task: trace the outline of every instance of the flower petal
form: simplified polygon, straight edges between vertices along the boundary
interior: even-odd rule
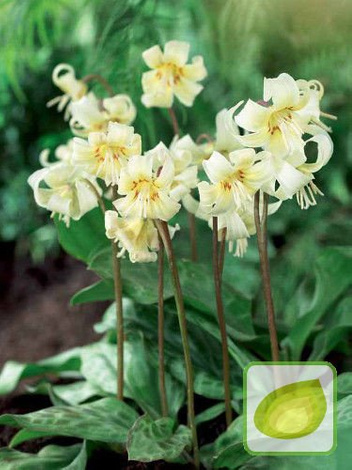
[[[227,178],[233,172],[233,168],[231,164],[223,155],[218,152],[214,151],[209,159],[203,161],[203,167],[208,177],[212,183],[217,183]]]
[[[189,55],[190,45],[189,43],[180,41],[173,40],[166,43],[164,49],[164,63],[170,63],[175,64],[179,66],[184,66],[186,63]]]
[[[162,65],[163,61],[163,54],[159,45],[156,45],[146,50],[142,53],[142,56],[145,62],[149,68],[154,69]]]
[[[204,61],[202,56],[196,56],[192,59],[192,63],[184,65],[183,69],[183,73],[184,77],[190,80],[195,81],[200,81],[204,79],[207,75],[207,71],[204,65]]]
[[[285,108],[296,107],[300,100],[300,94],[298,86],[294,79],[290,75],[286,73],[282,73],[276,78],[270,79],[264,78],[264,100],[268,102],[271,98],[275,108],[278,110]]]
[[[235,116],[235,120],[237,125],[248,131],[256,132],[268,127],[268,123],[270,116],[271,112],[270,108],[258,104],[251,100],[248,100],[242,110]]]

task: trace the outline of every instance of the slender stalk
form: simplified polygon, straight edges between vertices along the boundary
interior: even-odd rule
[[[188,213],[189,223],[189,233],[190,239],[191,255],[191,259],[193,262],[197,262],[198,258],[197,248],[196,233],[196,219],[194,214],[190,213]]]
[[[218,221],[217,217],[213,217],[213,269],[215,293],[216,299],[217,313],[221,336],[222,352],[223,381],[224,385],[225,410],[227,427],[231,424],[232,420],[231,393],[230,386],[230,368],[228,350],[226,326],[221,290],[221,279],[219,262],[218,251]]]
[[[124,337],[123,312],[122,293],[122,284],[120,260],[117,256],[118,254],[117,244],[111,239],[113,272],[114,282],[114,289],[116,305],[116,320],[117,328],[116,332],[117,336],[117,398],[123,402],[124,373],[123,366],[124,346],[123,348]],[[96,188],[90,180],[84,179],[85,183],[92,189],[96,196],[103,215],[105,214],[106,208],[103,199]],[[113,186],[113,200],[117,199],[117,186]]]
[[[222,277],[224,265],[225,256],[226,240],[227,229],[226,227],[222,229],[221,236],[220,246],[219,255],[219,264],[220,280]]]
[[[165,381],[165,367],[164,344],[164,300],[163,296],[164,292],[164,249],[162,240],[160,234],[159,235],[158,270],[158,340],[159,362],[159,386],[161,401],[162,416],[167,418],[168,414],[168,407],[166,390]]]
[[[189,344],[186,319],[182,291],[175,257],[168,227],[166,222],[157,219],[156,225],[163,242],[168,259],[173,282],[174,292],[178,316],[184,355],[186,373],[187,387],[188,422],[192,433],[193,447],[194,463],[196,468],[199,469],[200,462],[199,459],[199,452],[197,434],[195,422],[194,397],[194,377]]]
[[[271,346],[272,361],[279,361],[279,348],[276,328],[275,319],[275,314],[271,288],[270,271],[267,246],[267,226],[268,204],[268,194],[263,194],[263,210],[262,221],[260,218],[260,193],[259,191],[255,194],[254,205],[254,216],[257,234],[258,251],[259,253],[262,281],[267,313],[268,326]]]
[[[104,87],[107,92],[111,97],[114,96],[114,90],[105,78],[98,74],[90,74],[83,77],[82,82],[83,80],[86,84],[87,83],[91,81],[97,81]]]
[[[179,136],[180,134],[180,130],[178,122],[174,109],[172,107],[167,109],[170,116],[172,123],[174,134]]]
[[[120,259],[117,257],[118,253],[117,245],[113,240],[111,242],[112,250],[113,276],[114,280],[114,289],[116,305],[116,322],[117,328],[116,332],[117,336],[117,399],[123,401],[124,377],[124,333],[123,314],[122,291],[122,283]],[[117,186],[112,186],[113,196],[113,200],[117,199]]]

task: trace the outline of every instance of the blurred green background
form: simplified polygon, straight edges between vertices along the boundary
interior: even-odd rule
[[[144,67],[140,52],[152,45],[173,39],[190,41],[192,54],[203,54],[209,72],[204,91],[191,109],[176,108],[183,130],[195,137],[203,132],[214,133],[214,118],[217,111],[247,97],[261,99],[263,77],[288,72],[296,78],[319,79],[327,90],[322,105],[323,110],[338,116],[338,121],[331,123],[335,148],[334,158],[318,177],[318,183],[327,196],[317,206],[302,214],[291,201],[271,225],[273,235],[286,238],[298,231],[309,234],[309,228],[319,224],[320,232],[331,244],[349,244],[352,236],[350,203],[352,147],[350,126],[352,106],[352,65],[350,49],[352,42],[351,22],[352,1],[305,0],[111,0],[1,0],[0,5],[1,40],[0,45],[0,238],[3,243],[16,243],[17,253],[30,253],[37,262],[55,247],[55,232],[46,212],[37,209],[26,181],[29,174],[39,167],[38,156],[43,147],[54,148],[71,136],[67,125],[54,108],[46,109],[46,102],[61,93],[51,83],[51,71],[57,63],[66,62],[74,65],[78,76],[97,72],[109,80],[117,93],[129,93],[139,109],[135,127],[142,134],[145,151],[162,139],[168,144],[172,136],[169,118],[163,110],[146,110],[140,103],[141,89],[140,80]],[[93,89],[100,95],[104,91],[98,85]],[[340,224],[338,231],[330,222]]]

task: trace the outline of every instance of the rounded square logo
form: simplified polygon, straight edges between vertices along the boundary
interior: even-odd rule
[[[336,446],[336,370],[329,362],[255,362],[248,365],[244,372],[244,446],[248,453],[263,455],[328,454],[334,451]]]

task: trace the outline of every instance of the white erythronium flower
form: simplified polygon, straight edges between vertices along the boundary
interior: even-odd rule
[[[91,210],[98,205],[96,192],[91,188],[92,184],[100,195],[101,191],[94,178],[67,162],[57,162],[35,172],[29,177],[28,181],[34,192],[34,197],[37,204],[52,212],[52,215],[59,214],[59,216],[69,227],[70,219],[79,220],[83,215]],[[85,181],[88,180],[91,185]]]
[[[67,64],[58,64],[53,71],[52,77],[54,84],[64,92],[64,94],[51,100],[47,104],[48,107],[58,104],[58,109],[60,112],[67,106],[65,113],[65,121],[70,117],[70,106],[68,106],[71,100],[76,101],[83,97],[87,92],[88,88],[85,82],[81,80],[77,80],[75,76],[75,72],[73,67]]]
[[[229,109],[223,109],[217,113],[216,118],[216,137],[214,145],[214,150],[219,152],[226,156],[231,152],[240,149],[244,146],[239,142],[238,137],[240,135],[238,127],[233,118],[236,107]]]
[[[333,144],[329,135],[317,126],[309,126],[308,131],[313,137],[304,142],[304,146],[310,143],[316,143],[317,157],[315,163],[307,163],[307,158],[304,152],[299,151],[293,152],[285,159],[269,154],[267,155],[266,160],[271,176],[271,180],[262,187],[266,192],[282,200],[289,199],[296,195],[298,203],[302,209],[306,209],[310,206],[316,204],[315,194],[324,195],[313,182],[315,173],[328,163],[333,153]]]
[[[228,243],[229,252],[232,253],[234,248],[234,243],[236,243],[236,249],[234,255],[237,257],[243,257],[248,247],[248,238],[256,233],[256,230],[254,216],[254,197],[253,197],[245,203],[239,211],[230,211],[224,214],[218,215],[218,239],[221,240],[222,236],[222,230],[226,228],[226,240]],[[268,215],[271,215],[277,211],[281,205],[282,201],[268,204]],[[260,199],[259,212],[262,213],[263,203],[262,196]],[[209,225],[212,229],[212,221],[210,218]]]
[[[155,262],[157,259],[157,252],[159,249],[159,244],[158,233],[153,221],[151,219],[131,218],[125,218],[119,217],[117,212],[109,210],[105,214],[105,220],[106,236],[118,243],[120,250],[117,257],[122,257],[127,250],[131,263],[140,262]],[[169,226],[170,235],[173,236],[175,232],[179,227],[177,225],[175,228]]]
[[[136,116],[136,109],[132,101],[128,95],[122,94],[100,100],[96,97],[94,93],[90,92],[79,100],[71,104],[71,111],[72,117],[70,121],[71,130],[77,135],[85,137],[91,132],[102,131],[106,131],[109,122],[116,122],[128,125],[132,123]]]
[[[196,144],[189,134],[177,139],[177,151],[184,151],[191,154],[192,158],[192,164],[199,166],[197,167],[202,167],[202,163],[205,159],[209,158],[212,153],[214,149],[214,143],[208,141],[201,144]]]
[[[201,56],[194,57],[191,64],[187,64],[190,46],[188,42],[174,41],[170,41],[165,44],[163,53],[160,46],[156,45],[143,52],[143,58],[148,67],[153,70],[144,73],[142,77],[142,85],[144,93],[142,96],[142,103],[147,107],[160,107],[171,108],[175,95],[180,102],[186,106],[192,106],[195,98],[202,90],[203,86],[198,83],[206,77],[207,72]]]
[[[122,169],[118,185],[118,193],[124,197],[114,201],[114,206],[123,217],[137,218],[160,219],[164,221],[170,220],[180,209],[180,204],[170,196],[170,191],[174,176],[174,166],[170,157],[166,159],[161,169],[153,170],[153,156],[143,155],[144,156],[132,157]]]
[[[331,128],[325,125],[320,119],[321,115],[331,119],[336,119],[336,116],[329,114],[323,113],[320,109],[320,102],[324,94],[324,88],[322,84],[317,80],[306,80],[300,79],[296,81],[296,82],[300,90],[304,93],[309,96],[308,104],[304,107],[303,111],[305,115],[309,112],[310,118],[310,122],[317,125],[326,131],[331,133]],[[298,114],[302,112],[299,110]]]
[[[170,192],[170,196],[175,200],[179,201],[192,191],[191,190],[197,186],[198,180],[197,176],[198,170],[197,166],[192,164],[192,154],[188,149],[179,148],[178,144],[181,140],[176,135],[170,145],[169,150],[161,141],[157,146],[146,153],[146,155],[150,155],[153,159],[153,165],[155,169],[162,167],[164,163],[167,159],[171,159],[174,165],[174,178],[171,185]]]
[[[216,215],[223,214],[231,210],[240,210],[244,203],[251,199],[254,193],[258,191],[268,180],[270,176],[268,170],[268,166],[264,160],[268,152],[261,152],[257,153],[252,149],[242,149],[230,153],[228,161],[222,154],[215,151],[209,159],[203,162],[204,169],[210,181],[210,183],[204,181],[198,184],[201,205],[205,211],[212,215]]]
[[[312,117],[311,107],[306,105],[309,103],[310,95],[307,91],[300,89],[297,83],[290,75],[284,73],[273,79],[264,79],[264,103],[261,104],[248,100],[243,109],[236,115],[235,120],[238,125],[250,133],[247,135],[237,137],[243,145],[251,147],[261,147],[279,156],[284,157],[293,151],[302,149],[304,144],[302,136]]]
[[[72,163],[73,147],[73,139],[69,139],[66,144],[59,145],[55,150],[55,156],[57,161],[53,162],[49,161],[50,149],[45,149],[40,153],[39,158],[40,164],[44,167],[46,167],[57,164],[59,161],[68,163]]]
[[[127,162],[129,158],[135,155],[140,155],[141,151],[141,135],[133,133],[135,128],[121,124],[110,122],[108,126],[107,132],[91,132],[88,136],[88,141],[76,137],[74,140],[74,148],[73,159],[75,164],[83,166],[87,172],[105,180],[106,185],[117,185],[121,169]]]

